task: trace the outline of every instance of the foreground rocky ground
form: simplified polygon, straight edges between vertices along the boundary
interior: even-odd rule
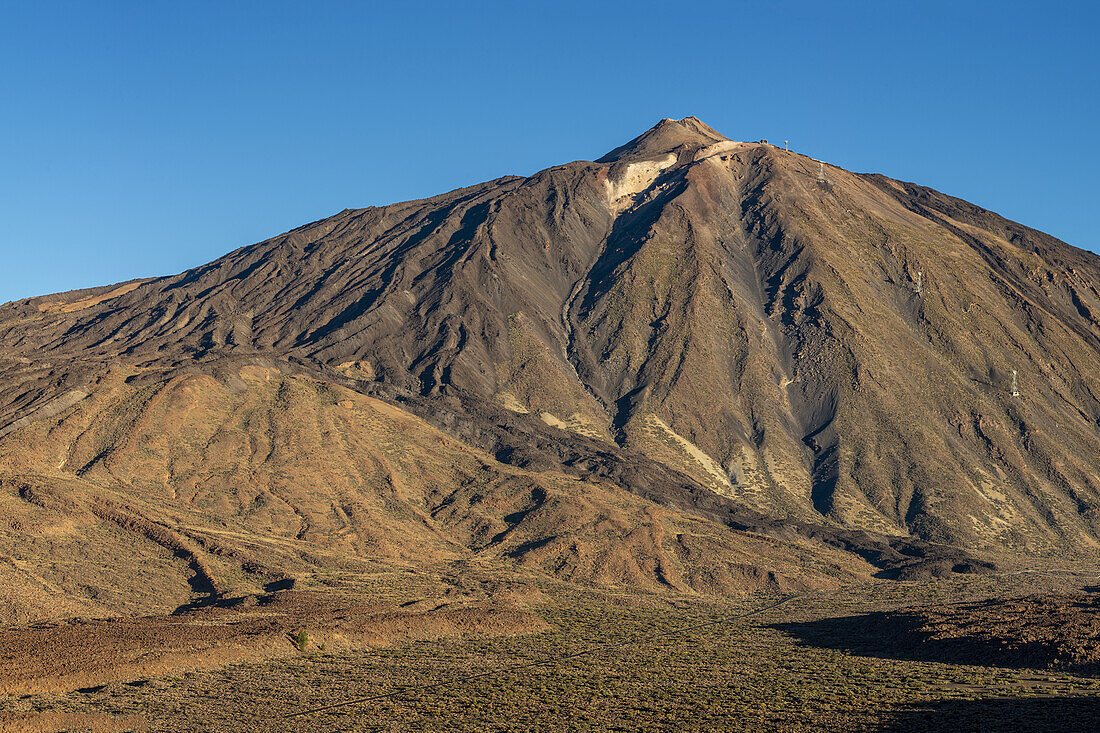
[[[31,645],[18,657],[19,635],[4,635],[3,662],[21,659],[21,682],[0,699],[0,731],[177,731],[626,730],[668,728],[691,730],[1085,730],[1100,712],[1100,680],[1093,667],[1065,666],[1057,654],[1041,659],[1020,638],[1044,636],[1042,618],[1061,618],[1060,649],[1075,629],[1088,637],[1096,618],[1096,572],[1034,573],[964,576],[918,583],[879,581],[838,591],[819,591],[718,602],[693,595],[598,592],[562,582],[516,575],[501,583],[499,573],[467,568],[457,573],[328,577],[328,589],[278,590],[235,608],[198,608],[142,627],[140,621],[52,625],[20,632]],[[82,681],[61,676],[58,657],[75,659],[86,674]],[[984,654],[989,645],[1008,648],[997,657]],[[975,639],[970,659],[959,655]]]

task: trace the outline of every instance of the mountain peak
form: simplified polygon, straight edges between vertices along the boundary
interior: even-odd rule
[[[679,120],[664,118],[641,135],[601,157],[597,162],[604,163],[647,159],[667,154],[684,145],[696,146],[700,147],[729,140],[696,117],[690,116]]]
[[[760,514],[1008,552],[1094,552],[1100,543],[1100,387],[1100,258],[928,188],[831,168],[826,182],[815,160],[726,139],[694,117],[661,121],[596,164],[558,165],[527,178],[508,177],[417,201],[351,211],[307,225],[185,273],[0,305],[0,510],[36,459],[42,487],[64,480],[134,497],[194,497],[194,485],[217,491],[170,506],[174,513],[244,501],[226,520],[321,538],[326,506],[361,489],[343,480],[322,496],[331,476],[374,472],[375,458],[353,458],[376,438],[349,427],[346,448],[319,434],[304,449],[316,472],[303,477],[296,501],[257,513],[261,473],[282,499],[282,449],[240,451],[187,395],[209,394],[209,410],[230,406],[225,431],[255,430],[266,445],[306,445],[295,430],[298,411],[340,408],[305,421],[315,425],[345,424],[342,389],[362,390],[438,416],[438,426],[478,441],[476,449],[538,471],[593,465],[610,449],[626,451],[599,476],[616,483],[637,455]],[[159,416],[170,402],[195,417],[165,425],[185,446],[219,443],[223,454],[202,477],[172,467],[208,465],[201,451],[184,462],[158,435],[146,434],[158,457],[122,453],[147,442],[135,432],[119,433],[117,414],[144,426],[139,397]],[[399,520],[354,511],[330,525],[333,546],[374,553],[376,530]],[[273,437],[260,417],[239,428],[239,410],[267,416],[283,409],[281,437]],[[281,387],[293,374],[334,384],[321,403],[315,389]],[[424,497],[446,485],[424,458]],[[20,531],[0,522],[0,548],[15,544]],[[510,515],[523,499],[519,488],[496,505]],[[247,409],[233,389],[261,390]],[[92,419],[116,395],[128,401]],[[393,552],[405,552],[407,534],[398,534]],[[538,532],[555,530],[538,510]],[[513,526],[497,519],[463,527]],[[357,462],[329,464],[329,452]],[[401,514],[422,517],[419,502]]]

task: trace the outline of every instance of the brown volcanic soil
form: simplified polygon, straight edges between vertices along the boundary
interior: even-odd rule
[[[322,647],[335,651],[392,644],[406,640],[459,636],[468,637],[535,632],[546,626],[535,614],[508,606],[440,599],[420,601],[413,609],[390,603],[366,603],[327,592],[284,591],[240,600],[229,607],[209,607],[174,615],[102,620],[81,620],[3,630],[0,634],[0,694],[24,694],[71,690],[88,691],[107,682],[137,680],[190,670],[217,667],[236,662],[288,656]],[[304,631],[309,641],[301,651],[296,644],[297,634]]]
[[[528,469],[507,465],[445,433],[407,411],[347,388],[253,364],[221,366],[217,377],[195,371],[165,378],[124,371],[104,379],[90,396],[57,415],[37,421],[0,440],[0,503],[5,521],[0,526],[1,571],[7,588],[0,609],[7,624],[51,618],[168,612],[195,602],[254,595],[270,583],[334,571],[367,572],[398,566],[422,568],[472,560],[497,561],[581,583],[651,592],[667,590],[726,595],[835,586],[883,568],[927,562],[940,552],[931,546],[771,521],[745,512],[657,463],[605,451],[565,452],[571,474],[543,468],[560,464],[511,422],[499,431],[522,439]],[[866,559],[846,552],[865,549]]]
[[[1078,674],[1100,674],[1100,594],[1038,594],[1019,598],[985,600],[973,603],[916,607],[866,615],[775,626],[811,643],[848,650],[860,654],[961,664],[1065,670]]]

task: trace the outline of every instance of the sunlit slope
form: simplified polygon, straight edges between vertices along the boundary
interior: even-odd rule
[[[585,374],[615,395],[623,439],[662,456],[689,442],[706,453],[695,474],[723,492],[719,466],[727,472],[725,491],[774,513],[821,514],[850,526],[909,532],[968,546],[1054,548],[1095,546],[1100,492],[1100,329],[1096,258],[964,204],[936,196],[944,212],[932,212],[921,201],[936,194],[879,178],[861,177],[766,146],[712,154],[661,184],[619,218],[634,217],[621,240],[610,239],[612,258],[589,282],[575,314],[591,346]],[[1017,370],[1018,395],[1012,395],[1012,370]],[[676,463],[688,467],[690,446]]]
[[[54,617],[172,610],[204,594],[228,599],[261,591],[268,584],[344,570],[365,573],[394,568],[427,569],[460,560],[496,563],[583,583],[637,590],[740,594],[753,590],[815,587],[868,571],[866,565],[835,552],[738,533],[641,500],[614,486],[549,472],[530,472],[505,466],[395,407],[344,388],[260,366],[245,366],[228,378],[192,373],[138,387],[125,383],[132,370],[116,371],[81,403],[0,438],[0,567],[6,589],[0,615],[4,623]]]

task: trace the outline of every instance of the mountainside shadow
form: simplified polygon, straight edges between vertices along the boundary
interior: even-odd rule
[[[882,726],[875,729],[881,733],[911,733],[915,731],[950,731],[954,733],[1019,733],[1023,731],[1034,733],[1062,733],[1095,730],[1100,723],[1100,697],[1046,697],[1042,698],[1028,698],[972,700],[946,700],[924,703],[915,703],[893,711]]]
[[[944,634],[951,622],[935,621],[918,612],[902,611],[891,613],[876,612],[864,615],[821,619],[813,621],[772,624],[773,628],[795,637],[805,645],[836,650],[859,656],[884,659],[1010,668],[1055,669],[1082,675],[1100,675],[1100,664],[1087,656],[1074,658],[1067,650],[1072,648],[1074,640],[1039,638],[1034,630],[1046,622],[1041,619],[1021,619],[1018,627],[1008,630],[999,627],[994,634],[995,618],[957,622],[958,635]],[[1082,633],[1087,637],[1089,633],[1087,627]]]

